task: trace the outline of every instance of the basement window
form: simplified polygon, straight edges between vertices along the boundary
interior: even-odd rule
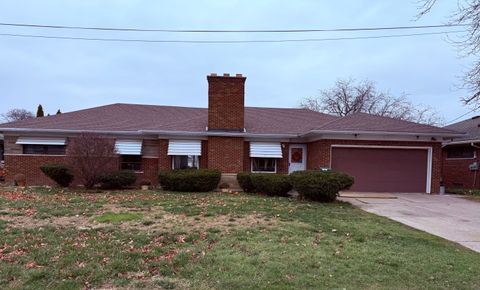
[[[172,168],[175,169],[187,169],[194,168],[198,169],[199,167],[199,156],[195,155],[174,155],[176,156],[172,156]]]
[[[42,145],[30,144],[27,144],[23,145],[23,154],[32,155],[65,155],[65,151],[66,147],[65,145]]]
[[[140,155],[120,155],[120,166],[121,170],[129,170],[137,172],[141,172],[142,170],[142,156]]]
[[[251,171],[254,173],[276,173],[276,159],[272,158],[251,158]]]
[[[475,150],[473,147],[469,146],[458,146],[456,147],[448,147],[447,150],[447,159],[472,159],[476,157]]]

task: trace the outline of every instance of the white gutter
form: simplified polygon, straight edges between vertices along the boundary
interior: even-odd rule
[[[296,134],[262,134],[238,132],[225,132],[207,131],[201,132],[195,131],[174,131],[152,130],[123,131],[90,130],[52,129],[41,129],[19,128],[0,128],[0,132],[30,133],[44,133],[67,134],[92,133],[116,135],[154,135],[154,134],[170,136],[181,136],[202,137],[215,136],[238,137],[274,138],[297,138],[300,136]]]
[[[448,142],[444,142],[442,145],[442,147],[445,147],[451,145],[469,144],[476,143],[480,143],[480,139],[471,139],[467,140],[455,141]]]
[[[349,131],[327,130],[312,130],[304,134],[260,134],[240,132],[227,132],[205,131],[201,132],[177,131],[153,130],[121,131],[93,130],[49,129],[14,128],[0,128],[0,132],[31,133],[47,133],[68,134],[91,133],[117,135],[152,135],[154,134],[170,136],[180,136],[203,137],[214,136],[237,137],[262,138],[301,138],[316,134],[332,134],[353,135],[357,134],[368,135],[379,135],[402,136],[419,136],[452,137],[461,137],[467,135],[463,133],[419,133],[399,132],[379,131]]]
[[[413,136],[426,136],[449,137],[461,137],[467,135],[464,133],[425,133],[403,132],[380,131],[348,131],[328,130],[313,130],[301,136],[302,138],[311,134],[326,134],[324,133],[333,134],[340,134],[351,135],[358,134],[358,135],[362,134],[369,135],[389,135],[396,136],[394,135]]]

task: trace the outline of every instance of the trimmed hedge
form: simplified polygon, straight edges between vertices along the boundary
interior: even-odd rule
[[[160,172],[158,176],[160,184],[164,190],[176,191],[183,192],[205,192],[212,191],[217,188],[218,184],[220,181],[221,175],[220,171],[216,170],[200,169],[177,169],[173,170],[164,171]]]
[[[244,172],[237,174],[237,180],[240,186],[243,190],[244,192],[248,192],[252,193],[255,192],[255,188],[252,183],[251,177],[252,173]]]
[[[107,174],[101,177],[100,182],[101,188],[106,189],[122,189],[133,185],[136,181],[137,177],[133,171],[129,170],[120,170],[122,171],[118,171]]]
[[[45,164],[47,165],[42,165],[40,168],[43,173],[58,184],[61,187],[68,187],[71,183],[72,182],[74,177],[72,173],[71,175],[69,168],[66,165],[62,164]]]
[[[274,174],[260,173],[250,174],[250,179],[253,186],[255,192],[262,193],[271,196],[287,196],[287,194],[292,188],[292,184],[290,183],[290,179],[288,175]]]
[[[291,174],[290,177],[293,186],[300,196],[306,199],[323,202],[332,202],[336,200],[339,191],[348,189],[353,185],[354,181],[353,177],[343,173],[335,172],[309,171],[299,171]]]

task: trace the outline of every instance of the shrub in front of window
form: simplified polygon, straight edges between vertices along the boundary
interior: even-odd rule
[[[115,151],[115,144],[114,139],[93,133],[83,133],[71,139],[67,148],[67,163],[72,169],[75,174],[87,189],[91,189],[99,182],[101,177],[107,173],[112,172],[114,167],[117,167],[118,157]]]
[[[71,183],[72,182],[74,177],[69,168],[64,164],[47,164],[40,167],[41,171],[61,187],[68,187]]]
[[[253,186],[253,190],[258,193],[262,193],[271,196],[287,196],[287,193],[293,188],[288,175],[274,174],[266,174],[260,173],[256,174],[254,173],[250,175],[251,182]]]
[[[173,170],[163,171],[159,173],[159,182],[163,189],[166,190],[184,192],[205,192],[212,191],[217,188],[221,177],[221,173],[217,170],[199,169],[175,169]]]
[[[354,181],[353,177],[343,173],[333,172],[311,171],[299,171],[291,174],[290,177],[292,183],[295,190],[299,193],[300,197],[311,200],[323,202],[332,202],[336,200],[339,191],[348,189],[353,185]]]
[[[252,173],[244,172],[237,174],[237,180],[240,186],[243,190],[245,192],[255,192],[255,189],[252,183],[251,178]]]
[[[123,189],[131,186],[136,182],[136,178],[137,178],[134,172],[130,170],[122,170],[120,171],[114,172],[103,176],[100,180],[101,188],[106,189]]]

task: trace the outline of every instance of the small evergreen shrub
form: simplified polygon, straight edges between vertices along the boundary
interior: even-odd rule
[[[255,189],[252,183],[251,178],[252,173],[244,172],[237,174],[237,180],[240,186],[243,190],[245,192],[255,192]]]
[[[253,186],[255,192],[265,194],[271,196],[287,196],[287,193],[293,188],[288,175],[275,174],[259,173],[255,173],[250,175],[251,182]]]
[[[122,171],[118,171],[107,174],[101,177],[100,181],[101,187],[101,188],[106,189],[122,189],[131,186],[135,183],[137,178],[134,172],[130,170],[120,170]]]
[[[298,192],[300,196],[306,199],[323,202],[332,202],[336,200],[339,191],[348,189],[352,186],[354,181],[353,177],[343,173],[315,171],[299,171],[291,174],[290,178],[294,188]]]
[[[61,187],[68,187],[71,183],[72,182],[74,177],[67,166],[63,164],[45,164],[47,165],[42,165],[40,168],[43,173],[58,184]]]
[[[163,189],[166,190],[184,192],[205,192],[212,191],[217,188],[221,177],[221,172],[217,170],[201,169],[177,169],[173,170],[163,171],[158,174],[159,182]]]

